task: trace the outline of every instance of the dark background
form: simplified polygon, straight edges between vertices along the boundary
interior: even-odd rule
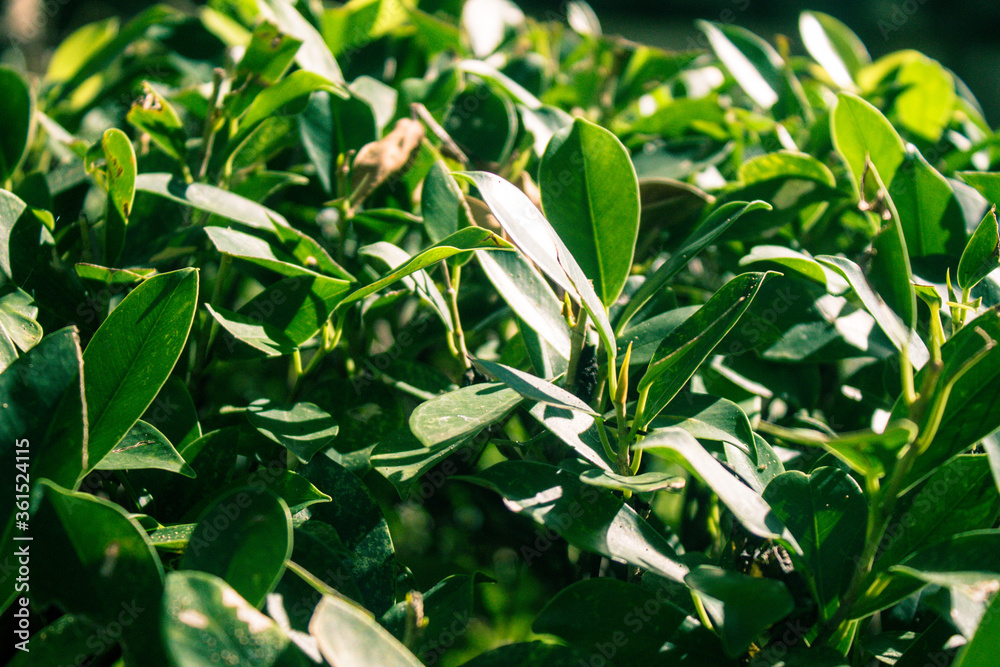
[[[951,69],[967,83],[981,102],[993,127],[1000,125],[1000,0],[809,0],[805,2],[788,0],[590,0],[607,34],[619,34],[636,41],[674,49],[699,48],[704,43],[692,23],[699,18],[741,25],[772,41],[777,34],[787,35],[794,53],[805,53],[798,38],[797,16],[804,9],[813,9],[833,15],[851,27],[862,39],[874,58],[899,49],[912,48],[922,51]],[[13,5],[36,3],[54,16],[40,37],[50,44],[56,43],[72,29],[84,23],[114,14],[129,16],[150,3],[144,0],[0,0],[6,9]],[[538,18],[558,18],[564,15],[566,0],[522,0],[517,3],[529,14]],[[420,7],[456,9],[460,0],[421,0]],[[171,4],[191,6],[201,3],[172,0]]]

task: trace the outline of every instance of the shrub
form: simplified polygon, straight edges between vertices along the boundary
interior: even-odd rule
[[[310,2],[217,0],[191,14],[154,6],[121,25],[115,18],[84,26],[58,46],[43,76],[0,69],[0,271],[0,446],[6,472],[1,599],[15,634],[13,664],[236,665],[627,665],[990,665],[999,630],[999,514],[1000,352],[997,141],[972,94],[950,71],[914,50],[872,59],[853,32],[828,15],[804,11],[799,25],[807,54],[793,55],[732,24],[700,22],[706,50],[669,52],[604,35],[586,3],[568,3],[568,24],[530,20],[505,0],[469,0],[459,17],[398,0],[356,0],[329,10]]]

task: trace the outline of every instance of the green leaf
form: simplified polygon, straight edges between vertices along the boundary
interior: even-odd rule
[[[287,221],[278,213],[251,200],[213,186],[196,183],[187,184],[184,180],[165,173],[145,173],[137,176],[135,186],[137,190],[151,193],[190,207],[227,218],[253,228],[273,232],[276,226],[288,227]]]
[[[478,370],[488,376],[500,381],[526,398],[559,408],[563,408],[579,411],[592,416],[599,416],[589,405],[571,393],[556,385],[525,372],[504,365],[477,359],[471,361]]]
[[[336,84],[324,76],[310,71],[298,70],[285,77],[279,82],[261,91],[239,119],[239,131],[227,142],[227,154],[233,152],[267,119],[287,112],[298,113],[305,107],[308,97],[312,92],[323,91],[335,95],[344,96],[348,94],[342,86]]]
[[[162,606],[163,618],[161,628],[164,645],[175,664],[193,667],[207,667],[218,664],[221,655],[225,655],[227,664],[237,667],[303,667],[309,663],[292,644],[286,635],[271,618],[257,610],[221,579],[208,573],[189,571],[174,571],[167,576]]]
[[[925,582],[942,586],[963,585],[974,585],[984,581],[1000,579],[1000,530],[980,530],[958,534],[921,549],[890,569],[891,572],[902,573]]]
[[[765,273],[746,273],[735,278],[722,287],[707,303],[666,337],[660,344],[638,386],[639,393],[648,392],[648,398],[640,418],[646,425],[669,403],[746,311],[763,282],[769,274]]]
[[[804,113],[808,116],[810,112],[800,84],[775,49],[765,41],[748,30],[735,25],[697,21],[696,26],[705,33],[714,52],[739,85],[756,104],[775,113],[775,117],[780,119],[790,115]]]
[[[798,251],[783,246],[759,245],[751,248],[749,253],[741,258],[739,264],[743,266],[757,262],[772,262],[793,271],[806,278],[826,287],[830,294],[841,294],[847,290],[849,286],[840,274],[824,265],[807,253]]]
[[[883,570],[899,562],[922,546],[935,543],[954,534],[991,526],[1000,512],[1000,500],[987,457],[982,455],[962,455],[938,468],[925,483],[903,498],[893,515],[881,543],[874,570]]]
[[[83,354],[89,440],[83,452],[83,474],[93,469],[128,432],[152,402],[174,367],[184,347],[193,322],[198,299],[198,272],[194,269],[184,269],[155,276],[145,281],[129,294],[109,316],[94,335]]]
[[[594,657],[591,652],[572,647],[538,641],[532,641],[508,644],[483,653],[463,664],[463,667],[508,667],[513,664],[522,667],[578,667],[582,664],[586,665]]]
[[[962,171],[955,174],[977,191],[991,204],[1000,204],[1000,174],[993,172]]]
[[[427,625],[421,629],[420,640],[414,647],[414,652],[421,657],[426,663],[435,661],[453,644],[448,639],[466,632],[472,617],[476,583],[482,576],[454,575],[447,577],[422,594],[423,614]],[[406,601],[397,604],[379,619],[379,623],[401,641],[405,641],[409,613],[413,606]]]
[[[116,645],[101,643],[93,645],[94,632],[92,625],[88,624],[84,617],[68,614],[64,614],[31,636],[29,652],[19,652],[8,662],[8,667],[32,667],[36,665],[72,665],[74,661],[86,658],[98,658],[115,651]]]
[[[740,482],[693,437],[684,430],[673,427],[654,431],[632,448],[636,450],[646,450],[663,459],[680,464],[707,484],[743,525],[754,534],[767,539],[778,539],[794,551],[801,552],[795,538],[781,519],[759,495],[749,487]]]
[[[841,92],[837,97],[837,103],[830,116],[831,132],[835,148],[846,162],[852,176],[853,189],[856,195],[860,192],[860,183],[865,167],[866,157],[870,159],[885,184],[892,184],[897,172],[905,159],[906,151],[902,139],[882,113],[868,102],[853,94]]]
[[[231,357],[239,353],[236,341],[242,342],[269,357],[277,357],[291,354],[299,347],[294,340],[278,327],[263,321],[260,316],[254,317],[220,308],[216,310],[210,304],[206,304],[206,309],[209,313],[228,335],[224,337],[222,354]],[[295,280],[295,276],[287,280]]]
[[[920,153],[916,148],[911,145],[907,147],[904,159],[892,182],[884,182],[889,186],[892,201],[897,210],[907,250],[912,258],[938,254],[958,255],[962,252],[967,234],[965,220],[960,202],[952,186]]]
[[[312,403],[300,402],[289,408],[284,408],[270,399],[258,399],[248,406],[247,420],[261,433],[284,447],[302,463],[308,463],[314,455],[327,447],[337,434],[339,428],[330,415]]]
[[[402,644],[370,616],[364,609],[339,598],[325,595],[317,606],[309,626],[310,633],[317,641],[323,657],[332,665],[378,665],[386,667],[421,667],[422,663]]]
[[[519,253],[492,253],[476,250],[476,257],[484,272],[499,294],[519,317],[563,358],[568,360],[570,353],[570,331],[562,312],[562,305],[548,284],[532,265]]]
[[[50,59],[45,75],[45,81],[57,84],[68,80],[111,40],[115,37],[119,27],[119,17],[112,17],[87,24],[77,29],[62,41],[54,51]]]
[[[908,346],[910,362],[917,368],[922,367],[931,358],[926,345],[919,337],[883,299],[873,288],[859,266],[851,260],[842,257],[820,256],[816,260],[836,271],[848,282],[864,306],[897,349],[901,350],[904,346]]]
[[[417,406],[409,417],[409,426],[415,437],[428,448],[460,442],[472,437],[488,426],[500,420],[524,400],[519,393],[498,383],[484,383],[465,387],[438,396]]]
[[[479,82],[478,77],[470,77],[466,88],[459,93],[450,107],[442,123],[444,130],[475,160],[489,163],[504,164],[510,158],[518,132],[517,112],[509,96],[501,89]],[[470,114],[465,109],[476,108],[475,114]]]
[[[299,130],[303,145],[326,192],[330,194],[334,193],[338,157],[352,150],[356,151],[369,142],[378,140],[380,136],[374,112],[368,102],[353,94],[346,98],[321,90],[313,93],[298,120]],[[345,128],[352,128],[346,133]]]
[[[995,309],[990,309],[974,320],[969,322],[942,346],[943,367],[942,381],[960,372],[950,390],[937,432],[927,450],[916,460],[908,477],[910,483],[915,482],[929,474],[942,464],[978,442],[1000,427],[1000,349],[1000,313]],[[905,409],[901,401],[892,411],[893,418],[903,415]],[[929,368],[924,368],[914,379],[916,386],[920,386]],[[970,369],[966,368],[967,363],[985,353]]]
[[[9,341],[9,347],[15,347],[22,352],[27,352],[41,340],[43,333],[41,325],[37,322],[38,310],[30,296],[25,292],[14,285],[8,283],[0,287],[0,336]],[[6,364],[0,367],[1,373]]]
[[[411,434],[404,431],[380,440],[372,451],[370,459],[373,468],[392,483],[401,496],[405,497],[423,474],[455,452],[465,444],[465,440],[445,440],[438,444],[426,445]]]
[[[651,472],[634,475],[621,475],[607,470],[591,469],[581,473],[579,477],[581,482],[594,486],[621,491],[627,490],[638,493],[647,493],[662,490],[678,491],[684,487],[684,482],[683,478],[671,474],[660,472]]]
[[[868,515],[868,504],[860,487],[855,480],[838,468],[823,467],[815,469],[808,475],[798,471],[789,471],[773,479],[764,491],[763,498],[786,524],[803,550],[803,560],[809,569],[813,591],[824,619],[829,619],[838,606],[841,594],[845,591],[855,570],[856,559],[860,557],[864,545]]]
[[[184,166],[187,152],[186,143],[186,134],[181,119],[174,108],[150,82],[143,81],[144,97],[132,105],[126,117],[127,121],[143,132],[149,135],[153,142],[170,156]]]
[[[464,196],[453,176],[442,160],[436,160],[423,182],[421,198],[421,210],[428,236],[435,244],[457,231],[463,215]]]
[[[661,291],[672,278],[696,255],[718,237],[744,214],[757,210],[771,210],[771,205],[762,201],[748,202],[728,202],[713,210],[687,237],[676,252],[665,262],[651,274],[647,276],[645,280],[618,317],[615,331],[620,336],[629,322],[652,297]]]
[[[64,461],[71,469],[78,460],[79,449],[73,447],[73,440],[79,441],[86,436],[81,406],[83,401],[82,358],[79,336],[75,328],[67,327],[46,336],[33,348],[15,361],[0,374],[0,394],[6,407],[0,410],[0,454],[12,463],[0,476],[0,481],[10,488],[15,488],[15,474],[21,471],[12,465],[19,462],[17,443],[30,446],[28,475],[37,479],[41,477],[39,462]],[[16,507],[14,501],[3,505],[0,511],[0,567],[16,571],[15,541],[12,537]],[[67,403],[76,405],[77,409],[70,424],[76,431],[75,437],[61,437],[57,431],[52,437],[46,437],[53,415],[60,403],[68,398]],[[15,593],[15,576],[0,577],[0,614],[7,607]],[[68,476],[70,485],[74,480],[77,470],[73,469]]]
[[[257,0],[257,6],[265,16],[273,12],[273,19],[281,30],[301,41],[302,45],[296,53],[295,60],[302,70],[315,73],[338,85],[344,83],[343,75],[333,55],[321,35],[295,7],[289,0]]]
[[[764,488],[771,479],[784,472],[784,467],[771,448],[755,434],[745,413],[738,405],[725,399],[705,394],[685,394],[680,395],[668,405],[667,411],[659,415],[650,425],[651,429],[677,426],[699,440],[712,440],[724,443],[724,449],[727,461],[739,475],[759,493],[763,492]]]
[[[134,660],[155,645],[157,615],[154,610],[158,607],[163,589],[164,569],[145,531],[116,504],[89,494],[72,492],[44,479],[37,486],[37,509],[31,518],[34,543],[41,553],[60,554],[59,558],[33,558],[31,592],[36,604],[57,603],[68,612],[86,617],[92,624],[102,627],[119,622],[128,660]]]
[[[178,473],[194,479],[195,473],[164,435],[153,426],[140,419],[121,440],[95,468],[102,470],[160,469]]]
[[[598,424],[594,417],[581,411],[562,408],[543,402],[538,402],[528,412],[547,429],[579,454],[590,463],[606,471],[610,471],[611,467],[605,455],[599,429],[605,427]]]
[[[962,254],[958,267],[957,277],[959,286],[964,290],[970,290],[983,280],[987,275],[1000,266],[1000,232],[994,206],[985,216],[968,242]]]
[[[713,624],[717,628],[726,654],[734,658],[742,654],[759,635],[794,610],[794,602],[784,583],[777,580],[754,577],[708,565],[699,565],[685,576],[684,582],[698,593]]]
[[[191,536],[179,565],[181,569],[202,571],[220,577],[253,606],[259,607],[280,579],[285,563],[292,550],[292,534],[291,515],[285,502],[271,492],[262,488],[242,487],[223,493],[202,513]]]
[[[303,41],[282,32],[273,22],[264,21],[255,27],[251,38],[236,68],[237,77],[252,77],[257,84],[266,86],[276,83],[286,73]]]
[[[555,134],[541,159],[539,170],[539,184],[544,214],[587,276],[593,281],[595,291],[607,308],[616,301],[630,272],[639,226],[639,195],[638,182],[628,152],[618,139],[608,131],[578,117],[571,126]]]
[[[125,230],[134,200],[137,166],[135,154],[130,140],[122,131],[113,128],[105,131],[102,140],[102,146],[106,163],[108,197],[105,236],[105,259],[110,265],[115,262],[124,244]]]
[[[554,635],[585,650],[600,646],[613,646],[617,649],[613,657],[616,664],[634,664],[658,653],[665,637],[670,637],[685,619],[688,613],[672,603],[671,598],[684,592],[682,587],[672,584],[659,585],[652,589],[609,578],[601,577],[576,582],[564,588],[548,601],[532,623],[533,632]],[[594,614],[580,614],[581,609],[601,610]]]
[[[940,140],[943,132],[951,121],[956,106],[957,98],[955,82],[952,74],[935,61],[919,54],[901,65],[895,75],[895,84],[902,90],[893,102],[894,115],[899,125],[910,132],[927,141],[933,143]]]
[[[805,11],[800,14],[799,29],[804,45],[809,53],[826,71],[835,84],[841,88],[852,91],[855,87],[854,78],[864,65],[870,63],[870,57],[864,45],[854,32],[842,23],[830,15],[813,11]]]
[[[503,496],[505,505],[514,512],[525,515],[557,532],[573,546],[612,558],[620,559],[675,581],[681,581],[688,570],[678,559],[667,541],[648,524],[628,505],[611,493],[580,482],[575,473],[546,464],[526,461],[506,461],[494,465],[472,477],[462,477],[467,481],[490,488]],[[520,553],[528,562],[541,555],[536,549],[525,544]]]
[[[0,67],[0,95],[4,101],[0,111],[0,126],[4,127],[0,140],[0,184],[7,182],[21,163],[32,130],[33,110],[33,101],[30,89],[18,73],[8,67]]]
[[[347,564],[347,573],[356,582],[364,599],[365,607],[373,613],[381,615],[395,603],[397,563],[389,530],[381,511],[364,485],[356,475],[336,463],[327,455],[316,456],[308,465],[300,469],[301,474],[321,491],[331,497],[332,501],[308,507],[309,516],[333,527],[350,554]]]
[[[976,633],[966,645],[953,663],[955,667],[989,667],[994,661],[1000,650],[1000,596],[995,595],[985,613]]]
[[[418,270],[400,278],[406,287],[428,301],[442,321],[448,331],[454,331],[455,326],[450,312],[450,308],[437,286],[426,271]],[[412,258],[405,250],[387,242],[378,242],[359,249],[358,254],[364,256],[377,258],[386,264],[389,269],[396,269],[408,263]]]
[[[475,185],[494,215],[515,244],[537,267],[557,284],[572,295],[576,295],[596,325],[598,333],[609,355],[614,356],[614,338],[604,305],[599,299],[590,282],[566,246],[552,227],[522,191],[507,181],[495,175],[484,172],[463,172],[456,175]]]
[[[403,278],[442,260],[465,251],[479,249],[510,250],[512,246],[494,233],[478,227],[469,227],[459,231],[415,256],[409,261],[391,271],[372,283],[352,293],[341,303],[342,307],[364,298]]]

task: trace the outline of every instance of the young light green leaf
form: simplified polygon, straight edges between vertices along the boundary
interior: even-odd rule
[[[105,131],[102,140],[102,145],[106,166],[108,198],[105,225],[105,260],[110,264],[114,264],[123,247],[125,230],[134,200],[137,165],[135,153],[130,140],[121,130],[113,128]]]
[[[892,184],[898,170],[904,161],[906,153],[905,147],[897,132],[881,112],[868,102],[853,94],[840,92],[830,118],[832,136],[834,145],[849,167],[855,194],[860,194],[861,179],[864,172],[866,159],[870,159],[884,183]]]
[[[144,95],[140,100],[133,104],[126,117],[127,121],[146,134],[166,153],[183,165],[186,159],[186,136],[181,119],[174,108],[149,81],[143,82]]]
[[[627,150],[611,132],[578,117],[570,127],[554,134],[539,165],[539,183],[544,214],[588,278],[593,281],[595,291],[605,306],[610,307],[618,297],[630,272],[639,226],[639,196],[638,181]]]
[[[257,0],[256,5],[264,15],[273,13],[273,20],[283,32],[293,36],[302,43],[295,56],[296,63],[305,71],[315,73],[336,84],[344,84],[343,75],[329,48],[320,34],[299,12],[290,0]]]
[[[1000,231],[994,206],[985,216],[968,242],[961,256],[958,268],[957,277],[959,286],[964,290],[970,290],[995,269],[1000,267]]]

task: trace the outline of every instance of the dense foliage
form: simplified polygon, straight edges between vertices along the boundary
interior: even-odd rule
[[[824,13],[801,14],[802,55],[729,23],[699,23],[704,50],[671,53],[605,35],[585,2],[568,2],[566,16],[538,23],[504,0],[476,0],[431,11],[411,0],[355,0],[335,8],[287,0],[214,0],[192,15],[158,5],[121,24],[114,18],[82,27],[57,47],[43,76],[0,67],[0,447],[4,484],[0,602],[14,631],[13,665],[574,665],[993,665],[1000,637],[1000,440],[1000,283],[997,279],[1000,144],[968,89],[949,70],[914,50],[873,61],[851,30]]]

